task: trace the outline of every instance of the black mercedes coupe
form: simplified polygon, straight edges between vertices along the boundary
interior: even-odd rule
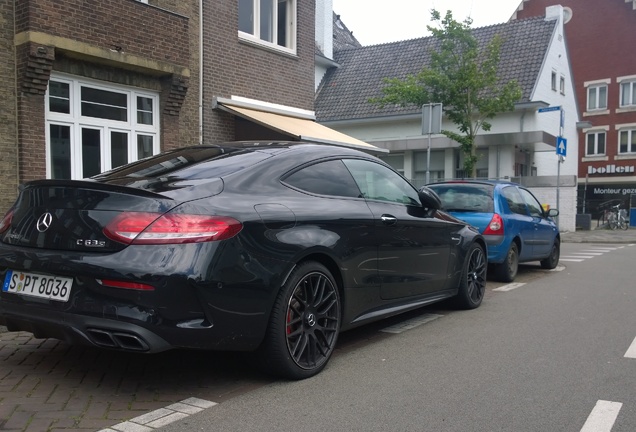
[[[380,159],[358,150],[336,146],[293,142],[236,142],[176,149],[82,180],[36,180],[22,186],[18,198],[0,222],[0,322],[11,331],[28,331],[38,338],[53,338],[107,349],[151,353],[177,348],[254,352],[259,364],[271,373],[294,380],[314,376],[324,368],[332,354],[340,331],[449,298],[461,309],[477,308],[483,300],[486,284],[487,254],[484,239],[474,228],[441,212],[439,198],[427,188],[418,190]]]

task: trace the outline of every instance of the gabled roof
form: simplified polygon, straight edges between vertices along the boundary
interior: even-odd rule
[[[382,96],[383,78],[388,77],[404,78],[409,75],[417,74],[430,60],[430,50],[438,43],[434,37],[427,37],[391,43],[336,51],[333,58],[341,67],[329,69],[316,96],[315,110],[318,121],[323,122],[359,119],[421,113],[421,107],[412,107],[388,106],[381,108],[368,102],[370,98]],[[550,45],[558,20],[546,21],[541,17],[533,18],[473,29],[473,34],[482,45],[488,42],[498,33],[502,36],[503,42],[500,54],[500,62],[499,75],[502,82],[517,80],[522,89],[522,102],[528,102],[531,95]]]
[[[354,48],[358,48],[362,46],[340,18],[340,15],[333,13],[333,51],[335,52],[346,49]]]

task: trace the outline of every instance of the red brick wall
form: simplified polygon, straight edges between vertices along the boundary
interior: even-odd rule
[[[615,78],[622,76],[636,75],[636,57],[630,42],[636,40],[636,10],[632,10],[632,3],[620,0],[529,0],[523,3],[523,10],[517,12],[518,19],[536,16],[544,16],[546,7],[559,4],[572,9],[572,18],[565,26],[565,34],[575,82],[580,119],[591,123],[596,126],[611,126],[606,136],[606,151],[609,161],[579,162],[579,177],[585,178],[589,166],[604,167],[609,164],[620,166],[636,165],[634,160],[616,161],[615,157],[618,152],[618,133],[612,125],[619,124],[636,123],[636,111],[620,113],[614,112],[619,106],[620,87]],[[587,106],[587,92],[584,82],[611,78],[608,88],[608,104],[609,114],[605,115],[583,116]],[[579,158],[585,158],[585,135],[581,132],[579,136]]]

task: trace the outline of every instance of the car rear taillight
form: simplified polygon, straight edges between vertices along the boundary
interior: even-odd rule
[[[104,279],[97,279],[98,283],[104,286],[116,288],[145,291],[152,291],[155,289],[153,286],[145,284],[134,282]]]
[[[120,214],[111,221],[103,230],[105,235],[112,240],[127,244],[177,244],[226,240],[241,232],[242,224],[238,221],[230,217],[218,216],[183,214],[165,214],[134,212],[126,212]]]
[[[483,235],[504,235],[504,226],[502,218],[499,214],[495,213],[483,233]]]
[[[0,234],[5,233],[3,232],[7,231],[11,224],[13,216],[13,209],[10,209],[0,221]]]

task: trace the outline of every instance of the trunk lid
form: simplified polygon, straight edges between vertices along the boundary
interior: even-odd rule
[[[174,199],[175,188],[170,188],[170,196],[138,188],[105,184],[89,181],[55,180],[42,180],[28,183],[21,191],[16,202],[10,211],[13,212],[9,227],[0,237],[5,244],[51,250],[71,251],[112,252],[123,249],[126,245],[107,238],[103,232],[104,227],[121,212],[128,211],[149,212],[163,214],[184,201]],[[208,189],[209,194],[222,190],[222,183],[219,179],[220,186]]]

